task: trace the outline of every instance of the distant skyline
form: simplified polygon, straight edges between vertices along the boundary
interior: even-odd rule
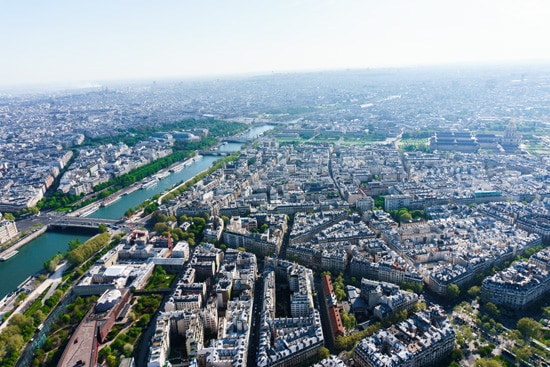
[[[11,1],[3,0],[0,15],[0,33],[2,37],[0,63],[0,86],[33,85],[51,83],[73,84],[114,80],[182,78],[255,73],[458,64],[497,64],[550,62],[548,39],[550,32],[550,3],[546,0],[474,0],[452,1],[430,0],[326,0],[232,1],[196,0],[151,2],[139,0],[95,1]]]

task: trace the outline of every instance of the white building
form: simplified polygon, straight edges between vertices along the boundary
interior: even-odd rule
[[[14,221],[5,220],[1,220],[0,223],[0,244],[2,244],[10,240],[16,236],[19,233],[17,229],[16,225]]]

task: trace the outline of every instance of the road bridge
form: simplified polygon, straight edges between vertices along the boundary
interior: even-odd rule
[[[199,154],[205,156],[227,156],[233,153],[233,152],[220,151],[202,150],[204,151],[199,151]]]
[[[97,229],[101,223],[102,224],[109,226],[120,222],[120,220],[116,219],[94,218],[80,217],[69,217],[65,216],[53,221],[48,225],[51,227],[55,227],[65,229]]]
[[[233,137],[227,137],[229,138],[225,138],[221,139],[222,142],[233,143],[237,143],[244,144],[252,141],[255,140],[251,138]]]

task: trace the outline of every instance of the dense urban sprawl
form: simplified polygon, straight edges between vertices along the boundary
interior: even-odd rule
[[[85,366],[95,364],[156,367],[167,366],[389,366],[474,365],[547,364],[550,342],[548,296],[550,285],[550,148],[548,92],[550,78],[543,71],[509,72],[491,70],[456,72],[404,70],[268,76],[245,79],[105,87],[100,89],[32,95],[0,96],[0,244],[9,244],[20,235],[16,219],[38,214],[48,196],[86,198],[123,175],[172,155],[179,144],[204,142],[215,131],[216,142],[199,153],[214,154],[221,139],[237,139],[244,126],[272,125],[273,129],[261,137],[250,139],[218,168],[158,199],[150,211],[133,210],[117,224],[101,225],[100,231],[111,235],[112,242],[96,254],[65,256],[74,268],[65,298],[72,303],[99,296],[94,308],[80,309],[80,318],[48,314],[10,317],[31,326],[16,343],[9,340],[11,324],[0,333],[0,358],[14,366],[24,345],[31,365]],[[64,317],[72,327],[63,342],[50,335],[37,341],[45,317]],[[149,125],[150,136],[135,142],[123,139]],[[169,173],[167,166],[151,174],[136,189]],[[172,129],[172,121],[194,121],[195,127]],[[91,197],[92,206],[108,197]]]

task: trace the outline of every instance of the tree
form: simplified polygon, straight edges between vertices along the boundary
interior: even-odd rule
[[[345,300],[346,295],[345,291],[341,288],[334,288],[334,292],[336,296],[338,302],[341,302],[344,298]]]
[[[422,283],[414,282],[401,282],[399,285],[401,289],[405,289],[405,290],[419,294],[421,294],[423,291],[423,285]]]
[[[175,228],[171,230],[171,234],[178,237],[181,241],[184,237],[184,233],[186,233],[180,228]]]
[[[456,342],[461,348],[464,347],[465,343],[464,336],[460,333],[457,332],[456,337]]]
[[[528,361],[531,356],[533,355],[533,351],[531,347],[527,345],[525,346],[517,347],[513,348],[513,351],[516,356],[517,361]]]
[[[5,342],[5,348],[8,353],[10,353],[17,352],[21,350],[25,344],[24,339],[22,335],[18,335],[14,334],[16,335],[11,335]]]
[[[427,308],[427,304],[424,302],[419,301],[414,305],[413,306],[413,312],[417,312],[423,310],[425,310]]]
[[[159,222],[154,225],[153,230],[158,233],[167,232],[168,230],[168,226],[163,222]]]
[[[463,359],[464,356],[462,350],[458,348],[456,348],[452,350],[451,354],[451,358],[453,361],[457,361],[457,362]]]
[[[206,224],[206,222],[204,218],[198,217],[193,217],[193,223],[198,227],[204,227]]]
[[[468,294],[469,295],[473,297],[474,297],[480,294],[481,290],[482,289],[478,286],[473,285],[467,292]]]
[[[15,219],[14,215],[11,213],[4,213],[3,217],[5,220],[14,221]]]
[[[82,245],[70,251],[66,256],[67,259],[71,265],[79,265],[85,260],[86,260],[103,247],[109,243],[110,239],[110,233],[104,233],[96,236],[87,241]]]
[[[497,306],[493,303],[491,302],[487,302],[484,306],[484,308],[487,313],[493,317],[496,317],[500,315],[500,311]]]
[[[355,328],[356,322],[356,320],[354,316],[349,314],[344,310],[341,311],[341,316],[342,322],[345,328],[347,329],[351,329]]]
[[[490,356],[495,347],[495,345],[494,344],[490,344],[479,348],[477,352],[482,358]]]
[[[522,337],[526,340],[539,334],[541,330],[541,326],[538,322],[531,318],[524,317],[520,319],[517,323],[517,330],[521,333]]]
[[[383,209],[384,207],[384,203],[385,201],[384,196],[377,196],[374,201],[374,205],[375,209]]]
[[[119,363],[115,355],[109,354],[106,358],[106,360],[108,367],[118,367]]]
[[[28,208],[28,212],[33,214],[35,215],[39,213],[40,212],[39,208],[35,207],[37,206],[33,206]]]
[[[98,229],[99,233],[104,233],[108,231],[107,227],[104,223],[100,223],[98,226]]]
[[[21,330],[25,329],[26,327],[31,326],[32,328],[33,323],[33,319],[22,314],[14,314],[11,318],[9,322],[10,327],[12,325],[16,326]]]
[[[318,355],[321,360],[324,359],[328,358],[330,356],[330,352],[328,348],[324,347],[321,347],[318,352]]]
[[[68,243],[69,249],[72,250],[73,250],[81,245],[81,243],[80,239],[76,238],[78,239],[70,240]]]
[[[425,212],[422,210],[411,210],[410,213],[413,219],[422,218],[426,216]]]
[[[410,213],[406,212],[403,212],[399,214],[399,222],[404,222],[411,221],[412,219],[412,217]]]
[[[131,356],[132,353],[134,348],[132,344],[126,343],[125,345],[124,343],[123,349],[124,355],[127,357]]]
[[[465,324],[460,326],[460,330],[464,338],[469,341],[473,340],[474,336],[472,330],[468,325]]]
[[[460,288],[455,284],[450,284],[447,289],[447,296],[449,296],[451,298],[457,298],[460,294]]]
[[[158,209],[158,205],[157,202],[155,202],[148,204],[144,209],[144,214],[146,215],[150,214],[154,212]]]
[[[36,311],[32,316],[34,320],[34,324],[37,325],[38,325],[44,321],[46,316],[43,311],[39,309],[39,310]]]
[[[63,255],[62,255],[59,253],[55,255],[49,260],[44,263],[44,266],[47,271],[51,273],[54,272],[59,264],[63,259]]]
[[[138,324],[139,326],[144,327],[149,323],[151,315],[146,313],[141,318]]]
[[[108,346],[103,347],[99,352],[98,356],[98,360],[101,361],[105,359],[106,357],[112,353],[112,351],[111,347],[107,345]]]

